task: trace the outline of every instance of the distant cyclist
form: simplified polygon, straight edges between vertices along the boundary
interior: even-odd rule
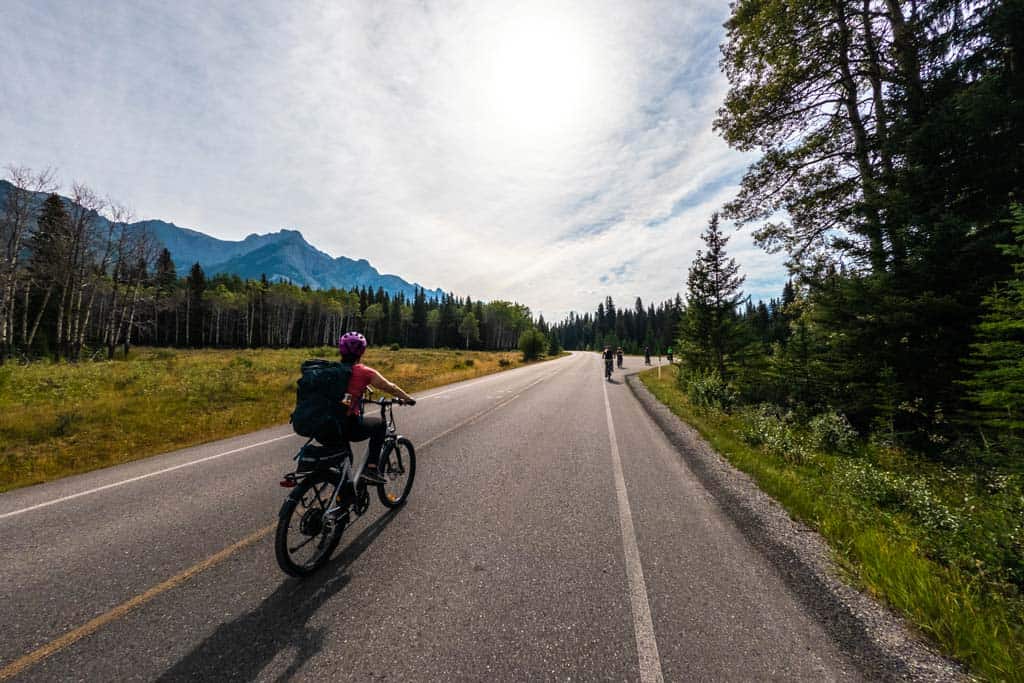
[[[667,350],[667,357],[668,363],[672,364],[673,358],[673,351],[671,347],[670,346]]]
[[[644,346],[645,365],[651,365],[651,355],[649,346]]]
[[[624,352],[621,346],[618,347],[616,352],[618,368],[619,366],[620,370],[623,366],[623,358]]]
[[[612,373],[614,358],[615,355],[609,346],[605,346],[602,355],[605,365],[605,373],[606,379],[610,379]]]
[[[368,346],[365,337],[357,332],[348,332],[339,338],[338,345],[342,363],[352,363],[352,373],[344,394],[343,405],[338,406],[338,417],[342,425],[342,433],[338,434],[336,422],[331,424],[332,433],[326,433],[317,439],[323,443],[335,443],[346,440],[357,442],[369,439],[368,455],[362,476],[371,484],[386,483],[378,471],[378,460],[386,435],[386,425],[379,417],[362,415],[361,399],[368,386],[382,390],[398,397],[410,405],[415,405],[415,399],[374,369],[358,362]]]

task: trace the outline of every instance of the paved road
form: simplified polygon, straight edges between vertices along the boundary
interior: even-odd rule
[[[276,485],[301,441],[282,426],[0,496],[0,679],[18,667],[17,680],[417,680],[478,679],[725,680],[847,680],[861,677],[822,624],[804,609],[769,562],[752,548],[643,411],[617,370],[614,383],[604,383],[600,359],[592,353],[573,356],[423,393],[416,408],[396,410],[400,430],[419,445],[417,480],[408,506],[387,515],[377,503],[345,536],[330,565],[305,582],[284,577],[275,564],[270,529],[285,492]],[[627,358],[626,372],[642,369],[643,359]]]

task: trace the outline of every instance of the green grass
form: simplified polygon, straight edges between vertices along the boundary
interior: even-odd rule
[[[294,405],[295,387],[300,362],[309,357],[335,358],[337,352],[333,348],[274,350],[207,350],[136,349],[129,360],[59,364],[41,362],[25,366],[7,365],[0,367],[0,492],[287,422]],[[364,360],[409,393],[520,366],[522,354],[445,350],[370,348]]]
[[[743,414],[695,409],[677,383],[674,368],[660,377],[652,370],[640,377],[649,390],[678,416],[697,429],[712,446],[799,519],[818,530],[833,548],[835,557],[852,582],[897,609],[947,653],[967,665],[973,675],[992,681],[1024,681],[1024,604],[1019,587],[1024,500],[1019,481],[974,473],[954,471],[923,463],[897,451],[863,445],[853,454],[842,456],[809,449],[798,458],[751,437]]]

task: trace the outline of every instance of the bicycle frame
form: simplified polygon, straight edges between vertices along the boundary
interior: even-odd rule
[[[369,459],[369,446],[365,456],[357,469],[353,470],[354,451],[349,447],[349,456],[342,459],[339,474],[340,478],[337,486],[324,514],[328,516],[335,514],[341,509],[337,502],[338,497],[347,482],[352,482],[354,490]],[[393,403],[383,399],[379,401],[363,401],[363,406],[367,403],[373,403],[381,405],[381,417],[386,426],[386,436],[380,452],[381,457],[386,456],[395,445],[399,437],[393,414]]]

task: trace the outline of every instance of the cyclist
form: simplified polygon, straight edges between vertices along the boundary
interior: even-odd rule
[[[333,432],[318,439],[323,443],[345,440],[358,442],[369,439],[368,453],[362,476],[370,484],[386,483],[378,471],[378,460],[386,435],[386,425],[379,417],[362,415],[362,396],[367,387],[373,387],[387,392],[401,399],[408,405],[415,405],[415,399],[374,369],[358,362],[367,347],[366,339],[362,334],[353,331],[343,335],[337,340],[342,363],[350,363],[354,366],[346,389],[343,393],[349,405],[338,405],[338,417],[342,424],[341,433],[337,433],[337,423],[332,423]]]
[[[605,370],[606,378],[610,378],[612,371],[612,367],[614,360],[614,354],[609,346],[605,346],[602,354],[605,364]]]
[[[670,364],[672,363],[673,359],[673,351],[671,347],[670,346],[667,350],[667,359]]]
[[[651,365],[651,360],[650,347],[648,346],[644,346],[645,365]]]
[[[621,346],[618,347],[616,352],[618,368],[619,366],[620,370],[623,366],[623,356],[624,352]]]

